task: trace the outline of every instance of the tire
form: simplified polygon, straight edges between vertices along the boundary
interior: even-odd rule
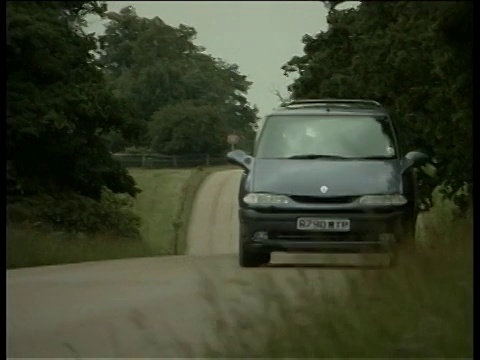
[[[397,239],[395,234],[387,233],[379,235],[379,240],[383,243],[385,252],[383,253],[388,256],[388,260],[385,265],[387,267],[391,267],[395,266],[397,262],[398,252],[398,248]]]
[[[398,245],[403,249],[411,250],[415,250],[416,246],[416,217],[408,216],[400,222],[396,230],[395,235],[396,236]]]
[[[248,232],[244,226],[240,225],[239,244],[239,265],[242,267],[258,267],[269,263],[272,255],[268,252],[258,252],[250,249],[246,243],[246,237],[249,237]]]
[[[239,263],[241,267],[259,267],[267,264],[270,262],[271,254],[264,252],[258,252],[250,250],[245,244],[240,244],[239,255]]]
[[[394,248],[396,249],[392,249],[390,254],[389,255],[388,263],[387,263],[386,267],[394,267],[397,265],[399,253],[398,255],[398,249]]]

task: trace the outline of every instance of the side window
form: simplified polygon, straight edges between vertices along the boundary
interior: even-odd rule
[[[255,132],[256,132],[255,136],[255,140],[253,152],[253,156],[255,157],[257,153],[257,150],[259,142],[264,132],[265,126],[266,123],[269,118],[269,116],[266,116],[266,117],[257,121],[257,126]]]
[[[399,156],[402,157],[405,155],[405,135],[401,128],[399,128],[397,118],[396,116],[390,116],[392,128],[394,132],[394,134],[396,138]]]
[[[258,147],[258,144],[263,132],[264,128],[264,126],[257,128],[255,138],[255,140],[253,152],[253,156],[256,156]]]

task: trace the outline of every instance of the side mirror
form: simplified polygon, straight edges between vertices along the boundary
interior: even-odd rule
[[[230,152],[229,152],[226,157],[227,158],[227,162],[234,165],[239,166],[248,171],[250,170],[253,162],[253,158],[245,153],[243,150],[235,150]]]
[[[430,160],[430,158],[425,154],[421,152],[417,151],[412,151],[408,153],[407,153],[403,159],[402,162],[402,173],[412,167],[417,167],[426,165]]]

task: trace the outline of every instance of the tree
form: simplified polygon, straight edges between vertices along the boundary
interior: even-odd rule
[[[103,135],[111,131],[123,132],[132,130],[131,114],[125,101],[114,96],[108,87],[94,55],[96,48],[96,40],[92,34],[85,34],[83,30],[84,16],[91,13],[102,15],[106,7],[94,1],[84,2],[8,2],[7,81],[7,162],[12,193],[15,189],[25,195],[71,191],[96,199],[100,198],[101,188],[106,187],[114,191],[134,195],[138,192],[133,179],[110,155]]]
[[[377,99],[390,109],[403,131],[409,133],[406,138],[409,149],[421,149],[440,161],[436,178],[423,177],[425,195],[430,196],[432,188],[443,183],[449,196],[462,201],[457,192],[465,183],[472,184],[472,147],[471,78],[472,10],[470,2],[420,2],[398,1],[392,2],[365,1],[356,9],[336,10],[334,2],[329,2],[328,30],[314,36],[304,35],[304,55],[294,57],[282,67],[287,75],[294,71],[300,76],[289,86],[294,98],[336,97]]]
[[[221,110],[210,105],[199,104],[194,101],[188,101],[164,107],[158,111],[153,115],[150,127],[152,142],[151,146],[153,150],[166,154],[183,154],[204,153],[217,154],[222,151],[226,150],[226,128],[221,115]]]
[[[218,110],[227,131],[235,131],[242,135],[247,143],[252,141],[254,135],[247,124],[257,117],[257,109],[249,105],[246,94],[251,84],[244,75],[240,74],[237,66],[203,53],[204,49],[193,44],[196,34],[195,29],[182,24],[177,28],[169,26],[157,17],[149,19],[139,17],[133,7],[123,8],[119,13],[108,13],[107,16],[110,21],[107,25],[105,36],[101,37],[103,51],[100,61],[104,64],[107,77],[118,95],[129,99],[137,118],[144,122],[150,122],[154,113],[164,107],[190,101],[200,104],[208,105]],[[147,136],[143,137],[143,145],[150,144],[153,139]]]

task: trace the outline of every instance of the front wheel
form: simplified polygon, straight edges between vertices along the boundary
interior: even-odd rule
[[[270,263],[271,253],[258,252],[250,250],[245,244],[240,244],[239,255],[239,263],[241,267],[258,267]]]
[[[416,246],[416,220],[413,216],[409,216],[401,221],[398,225],[395,234],[397,241],[398,245],[399,245],[403,248],[408,248],[406,249],[414,250]]]
[[[249,248],[245,241],[248,236],[248,232],[244,226],[240,225],[239,248],[239,263],[241,267],[258,267],[269,263],[272,255],[268,252],[258,252],[253,250]]]

